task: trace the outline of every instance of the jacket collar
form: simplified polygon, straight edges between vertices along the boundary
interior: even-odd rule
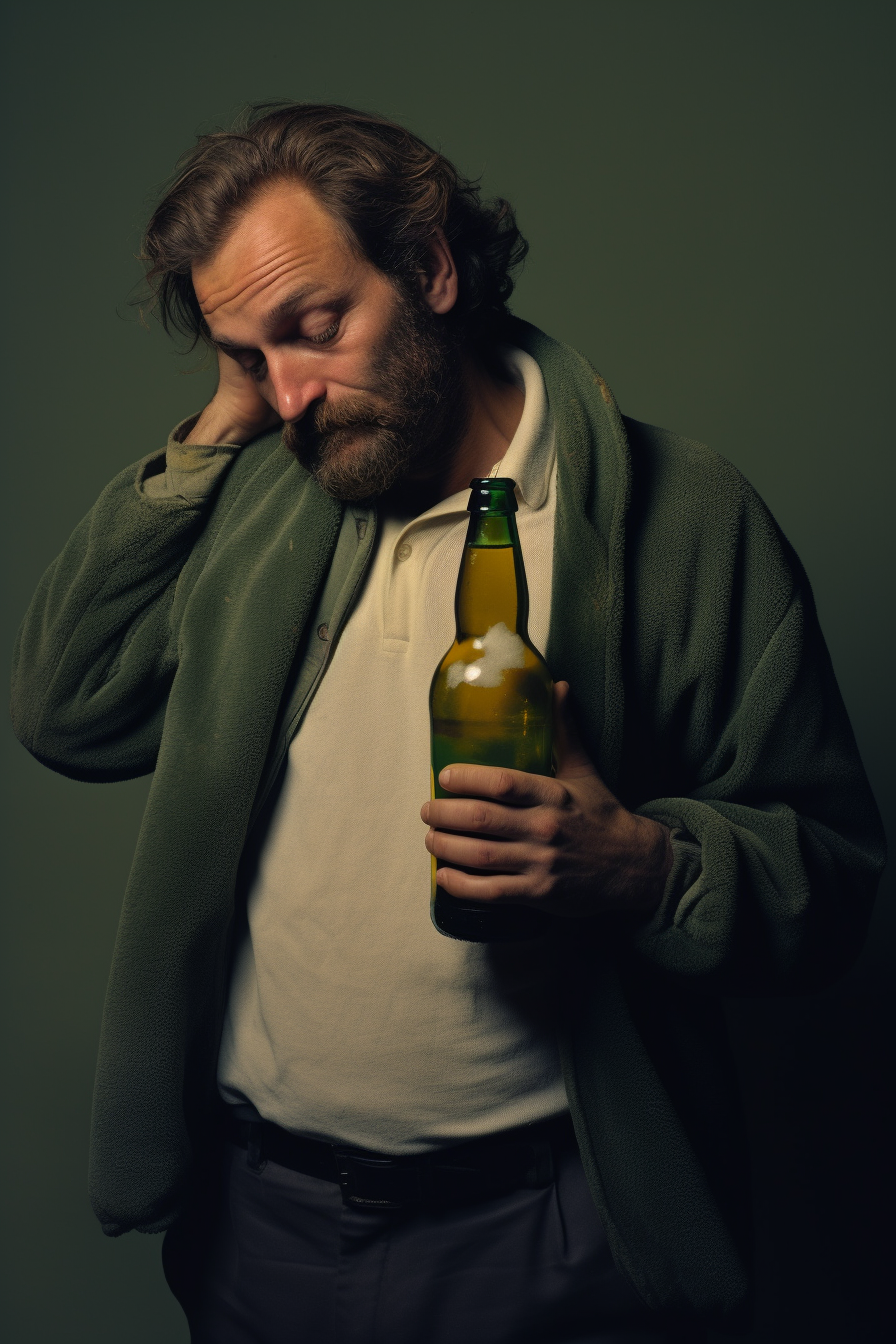
[[[619,773],[623,725],[622,634],[625,568],[625,528],[631,493],[631,456],[624,424],[608,385],[584,357],[527,323],[515,318],[508,322],[507,339],[531,355],[540,367],[556,432],[557,466],[557,500],[550,632],[546,656],[556,680],[568,680],[582,736],[608,786],[612,788]]]

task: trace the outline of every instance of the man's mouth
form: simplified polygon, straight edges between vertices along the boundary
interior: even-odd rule
[[[312,430],[310,440],[318,446],[324,449],[328,444],[342,445],[361,437],[367,437],[382,430],[383,426],[369,421],[358,421],[343,425],[329,426],[324,431]]]

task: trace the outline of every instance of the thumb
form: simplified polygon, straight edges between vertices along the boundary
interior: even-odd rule
[[[584,775],[596,775],[596,770],[582,743],[570,706],[570,688],[568,682],[561,681],[554,684],[554,742],[555,778],[572,778]]]

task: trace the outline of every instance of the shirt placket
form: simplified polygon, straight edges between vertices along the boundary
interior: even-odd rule
[[[414,592],[419,588],[422,556],[422,541],[419,520],[412,520],[390,537],[390,555],[383,614],[384,648],[392,652],[406,652],[410,644],[412,607]]]
[[[466,510],[455,505],[410,520],[390,537],[391,554],[389,575],[385,587],[383,616],[384,648],[397,652],[407,651],[411,640],[415,604],[425,600],[423,589],[424,569],[434,550],[447,539],[458,522],[466,520]]]

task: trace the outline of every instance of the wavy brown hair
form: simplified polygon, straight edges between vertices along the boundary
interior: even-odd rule
[[[382,272],[407,287],[427,265],[429,244],[435,227],[441,227],[451,247],[459,277],[459,297],[448,319],[460,326],[462,338],[487,351],[500,336],[514,282],[512,276],[529,248],[517,227],[512,207],[504,199],[482,202],[477,181],[464,178],[446,158],[407,129],[383,117],[339,105],[279,102],[251,105],[232,129],[200,135],[195,146],[184,154],[146,229],[141,250],[154,309],[167,332],[176,331],[197,340],[210,338],[191,281],[192,266],[207,261],[223,243],[242,212],[267,182],[294,178],[312,192],[344,232],[348,242]]]

